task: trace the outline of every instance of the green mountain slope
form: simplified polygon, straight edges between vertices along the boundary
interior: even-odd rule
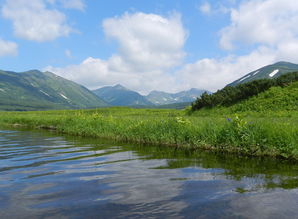
[[[231,112],[254,111],[260,112],[271,111],[277,111],[281,110],[294,111],[298,111],[298,82],[295,82],[285,87],[272,87],[268,90],[230,107]]]
[[[65,79],[49,72],[41,72],[37,70],[28,71],[20,73],[4,71],[0,71],[0,110],[36,110],[59,109],[66,109],[89,108],[105,106],[108,105],[86,88],[71,81]]]
[[[282,75],[287,73],[292,72],[298,71],[298,64],[295,64],[287,62],[277,62],[277,63],[263,67],[247,74],[242,77],[239,79],[227,85],[228,86],[234,86],[245,83],[255,80],[261,79],[265,79],[276,78]]]
[[[187,91],[182,91],[178,93],[170,93],[159,91],[153,91],[149,93],[146,97],[149,101],[157,105],[164,105],[178,103],[192,102],[193,101],[203,93],[205,92],[205,90],[195,89],[197,88],[193,88]]]
[[[283,74],[277,78],[271,79],[260,79],[241,84],[234,86],[227,86],[220,90],[212,94],[203,93],[196,101],[192,103],[192,110],[198,110],[204,108],[213,108],[219,106],[225,106],[225,107],[233,105],[242,101],[248,99],[261,93],[266,91],[272,87],[284,87],[288,86],[293,83],[298,81],[298,72],[290,72],[292,73]]]
[[[140,105],[147,106],[154,105],[149,101],[145,98],[145,97],[134,91],[128,89],[118,84],[119,85],[111,86],[107,86],[93,91],[97,96],[101,98],[108,103],[115,106],[135,106]]]

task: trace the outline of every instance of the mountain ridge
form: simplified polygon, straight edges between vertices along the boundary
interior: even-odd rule
[[[154,105],[144,97],[137,92],[126,88],[123,86],[119,84],[112,86],[106,86],[92,91],[94,94],[101,98],[106,102],[112,105],[117,106],[123,106],[144,105]]]
[[[154,90],[152,91],[146,96],[148,100],[152,102],[156,105],[165,105],[178,103],[189,102],[195,101],[197,97],[199,97],[203,92],[212,93],[208,91],[195,88],[191,88],[191,89],[185,91],[181,91],[176,93],[169,93],[167,92]]]
[[[296,64],[289,62],[284,61],[280,61],[273,64],[267,65],[253,71],[226,85],[227,86],[234,86],[245,83],[255,80],[261,79],[272,78],[276,78],[284,74],[286,74],[292,72],[298,71],[298,64]]]
[[[175,104],[180,103],[186,103],[194,101],[199,96],[207,90],[201,90],[196,88],[192,88],[186,91],[182,91],[175,93],[170,93],[162,91],[155,90],[151,91],[148,95],[142,95],[135,91],[129,89],[125,87],[120,84],[117,84],[113,86],[107,86],[91,91],[93,92],[109,104],[117,106],[138,106],[136,105],[143,106],[158,106]],[[206,92],[210,93],[209,91]],[[126,98],[126,100],[123,99]]]

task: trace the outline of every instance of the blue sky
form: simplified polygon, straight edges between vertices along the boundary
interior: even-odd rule
[[[0,68],[5,70],[24,71],[31,69],[49,70],[61,76],[82,84],[91,89],[120,83],[129,88],[144,93],[154,90],[161,90],[173,92],[194,87],[213,91],[255,69],[277,61],[284,60],[298,63],[298,59],[295,55],[298,47],[298,33],[296,26],[298,22],[298,4],[293,0],[249,0],[245,1],[235,0],[212,1],[204,0],[112,0],[108,1],[80,0],[0,0],[1,7],[0,28]]]

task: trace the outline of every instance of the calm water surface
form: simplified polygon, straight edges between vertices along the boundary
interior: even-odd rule
[[[298,218],[298,165],[290,162],[265,158],[252,158],[210,153],[198,151],[192,153],[171,148],[127,145],[102,141],[97,139],[86,139],[55,135],[50,133],[31,131],[15,131],[1,130],[0,135],[0,218]]]

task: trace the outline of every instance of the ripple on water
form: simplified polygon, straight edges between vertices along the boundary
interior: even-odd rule
[[[289,162],[263,158],[251,158],[201,152],[190,153],[186,151],[159,147],[124,145],[92,139],[85,139],[63,136],[56,136],[52,134],[43,132],[0,130],[0,218],[59,217],[68,217],[135,218],[154,217],[163,218],[168,217],[180,218],[212,217],[243,218],[251,217],[262,218],[279,217],[296,217],[298,212],[298,165]]]

